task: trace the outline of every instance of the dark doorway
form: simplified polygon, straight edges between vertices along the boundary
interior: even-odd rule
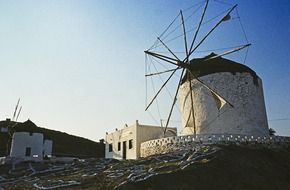
[[[31,147],[27,147],[26,149],[25,156],[31,156]]]
[[[123,159],[126,159],[126,149],[127,151],[126,147],[127,149],[126,142],[126,141],[123,141]]]

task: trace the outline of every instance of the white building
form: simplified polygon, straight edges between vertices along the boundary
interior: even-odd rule
[[[26,161],[30,160],[39,161],[43,160],[44,157],[51,157],[52,153],[52,148],[53,142],[50,140],[44,139],[44,137],[42,133],[38,133],[20,132],[15,132],[13,135],[11,146],[10,156],[11,158],[22,159]]]
[[[184,130],[180,133],[187,135],[194,134],[194,130],[196,130],[196,134],[235,134],[261,136],[268,136],[269,132],[263,93],[262,81],[253,70],[246,66],[220,57],[210,60],[206,60],[215,54],[213,54],[203,58],[197,59],[193,59],[190,64],[190,70],[195,76],[191,76],[191,81],[185,78],[184,79],[179,92],[180,101]],[[211,89],[212,89],[229,102],[230,103],[226,103],[221,100],[199,81],[201,81]],[[193,102],[191,101],[190,88],[190,81],[192,88],[192,96]],[[198,76],[198,80],[194,78]],[[194,113],[192,115],[192,109]]]
[[[105,143],[105,158],[112,158],[121,160],[122,159],[138,159],[140,156],[140,147],[141,143],[146,141],[160,138],[164,137],[164,128],[157,126],[143,125],[139,124],[137,119],[136,123],[130,126],[126,125],[123,129],[117,130],[109,134],[106,134]],[[177,128],[167,128],[167,133],[166,131],[165,137],[176,136],[177,132]]]

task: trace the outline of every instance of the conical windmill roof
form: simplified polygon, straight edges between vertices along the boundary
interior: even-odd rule
[[[220,57],[215,58],[213,59],[209,59],[212,57],[216,55],[217,54],[212,53],[211,54],[202,58],[196,58],[191,60],[189,68],[191,71],[195,76],[196,77],[200,77],[214,73],[229,72],[233,74],[240,73],[248,73],[252,75],[254,79],[257,79],[258,77],[255,71],[254,71],[250,68],[247,66],[240,63],[238,63],[234,61]]]

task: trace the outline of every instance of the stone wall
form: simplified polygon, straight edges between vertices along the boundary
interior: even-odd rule
[[[162,154],[172,152],[175,150],[178,150],[194,148],[196,144],[227,144],[232,143],[239,144],[243,143],[264,144],[273,144],[290,143],[290,137],[275,136],[271,137],[251,136],[244,135],[228,134],[214,134],[212,135],[200,134],[194,137],[194,135],[180,136],[170,137],[152,140],[141,143],[140,153],[141,157],[145,157],[158,154]]]

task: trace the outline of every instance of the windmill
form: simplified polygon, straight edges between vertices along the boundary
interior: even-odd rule
[[[225,98],[217,91],[211,87],[205,82],[200,79],[191,69],[192,59],[191,57],[197,50],[206,40],[219,26],[228,21],[232,19],[231,14],[237,7],[237,4],[230,7],[216,24],[205,33],[203,37],[198,40],[198,36],[200,35],[200,30],[202,26],[206,21],[204,21],[207,10],[209,4],[209,0],[206,0],[203,5],[203,9],[199,20],[192,38],[188,44],[189,39],[187,33],[183,12],[181,9],[179,14],[164,32],[158,37],[156,41],[152,47],[145,51],[145,55],[152,57],[160,61],[174,66],[174,68],[169,69],[150,73],[146,73],[145,77],[152,77],[157,75],[170,74],[153,97],[146,106],[145,110],[146,112],[157,99],[161,92],[172,79],[178,70],[182,70],[181,71],[173,97],[173,99],[167,118],[164,130],[164,134],[165,134],[171,118],[173,110],[177,100],[177,96],[179,92],[180,87],[184,80],[191,81],[194,79],[210,92],[219,110],[225,105],[227,104],[232,107],[235,106]],[[181,25],[182,35],[179,36],[183,38],[184,48],[185,52],[182,58],[175,52],[171,49],[162,36],[165,34],[172,24],[178,17],[181,22],[180,27]],[[215,54],[202,60],[205,62],[214,60],[226,55],[228,55],[237,52],[250,46],[252,44],[246,43],[247,44],[240,45],[219,54]],[[189,87],[191,103],[191,115],[195,121],[194,117],[193,94],[193,88],[191,82],[188,82]],[[158,46],[162,46],[167,52],[166,53],[154,51],[154,47]],[[194,129],[193,134],[196,135],[196,127],[193,121],[193,127]]]
[[[22,106],[21,106],[18,111],[18,109],[20,101],[20,98],[19,98],[16,105],[13,113],[12,120],[9,122],[8,127],[8,137],[9,135],[8,139],[6,147],[7,145],[7,154],[9,154],[10,146],[11,144],[14,131],[14,127],[18,124],[17,122],[22,109]]]

